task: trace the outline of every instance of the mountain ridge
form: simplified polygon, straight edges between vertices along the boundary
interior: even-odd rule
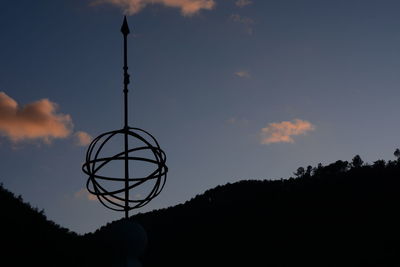
[[[144,266],[176,265],[181,266],[219,265],[250,266],[400,266],[399,254],[400,222],[397,213],[400,206],[400,160],[384,162],[379,160],[370,165],[362,163],[361,157],[357,156],[350,162],[340,160],[326,166],[320,164],[316,167],[298,168],[293,178],[278,180],[244,180],[210,189],[186,202],[176,206],[136,215],[130,218],[143,226],[147,233],[148,243],[146,251],[140,258]],[[1,223],[3,240],[11,239],[12,248],[3,255],[19,259],[17,266],[34,262],[48,267],[58,260],[60,266],[112,266],[112,262],[115,257],[115,244],[111,244],[102,238],[103,232],[116,230],[120,221],[115,221],[100,228],[94,232],[79,236],[50,222],[33,224],[34,219],[26,219],[31,228],[19,235],[7,234],[16,232],[14,223],[6,223],[12,216],[6,216]],[[26,253],[27,247],[20,247],[18,243],[23,240],[34,246],[38,235],[34,233],[42,234],[41,242],[36,241],[36,248]],[[5,206],[4,195],[20,203],[23,200],[4,193],[5,189],[1,187],[0,196],[3,211],[8,210]],[[42,259],[37,255],[42,251],[50,251],[53,256]],[[12,250],[22,251],[30,257],[20,257]],[[45,216],[37,210],[32,213],[44,220]],[[47,225],[44,230],[34,225]],[[9,227],[14,231],[3,231]],[[66,258],[61,263],[59,258]]]

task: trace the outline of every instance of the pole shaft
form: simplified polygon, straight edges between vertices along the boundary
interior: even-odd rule
[[[124,72],[124,91],[123,89],[124,95],[124,148],[125,178],[125,218],[127,219],[129,216],[129,157],[128,152],[129,148],[128,143],[128,130],[129,132],[128,125],[128,88],[129,78],[127,62],[127,34],[124,34],[124,68],[123,66]]]

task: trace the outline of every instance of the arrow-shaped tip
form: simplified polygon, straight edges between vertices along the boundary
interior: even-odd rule
[[[126,17],[125,15],[124,18],[123,23],[121,27],[121,31],[124,35],[128,35],[130,32]]]

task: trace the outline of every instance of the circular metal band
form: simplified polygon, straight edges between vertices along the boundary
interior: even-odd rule
[[[148,203],[160,193],[164,187],[166,181],[168,169],[166,165],[166,155],[159,145],[155,137],[143,129],[128,127],[122,129],[104,133],[95,138],[89,146],[86,155],[86,160],[82,167],[83,172],[89,176],[86,185],[88,191],[97,197],[100,202],[106,207],[112,210],[119,211],[123,211],[130,210],[142,207]],[[144,177],[110,177],[98,174],[100,170],[113,161],[143,162],[155,165],[155,169],[148,175]],[[121,134],[122,135],[127,134],[129,138],[134,138],[144,144],[141,146],[127,149],[127,157],[125,157],[126,152],[124,151],[108,157],[100,157],[101,153],[107,143],[114,137]],[[131,198],[127,199],[119,195],[127,190],[131,190],[150,181],[154,183],[152,189],[145,197],[138,199]],[[101,181],[106,181],[125,182],[127,180],[130,182],[127,188],[123,187],[111,191],[106,189],[101,185]],[[136,152],[142,152],[144,151],[150,151],[154,158],[149,158],[130,155]],[[128,202],[128,207],[125,206],[125,202]]]

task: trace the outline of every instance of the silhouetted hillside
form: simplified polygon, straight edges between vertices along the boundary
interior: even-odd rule
[[[73,266],[78,257],[75,250],[78,239],[77,235],[47,219],[43,212],[31,207],[28,203],[24,203],[20,195],[17,197],[12,193],[0,185],[0,208],[1,212],[0,229],[1,246],[0,253],[0,266]]]
[[[400,266],[400,222],[398,214],[400,210],[400,161],[385,162],[381,160],[371,165],[364,165],[360,157],[356,156],[351,163],[344,161],[338,161],[327,166],[299,168],[296,173],[296,178],[274,181],[244,181],[215,188],[181,205],[166,209],[138,215],[134,219],[141,223],[148,233],[149,245],[142,259],[143,265],[148,267],[153,266]]]
[[[182,204],[170,208],[137,215],[130,219],[139,222],[146,230],[148,237],[148,247],[141,259],[144,267],[161,266],[400,266],[400,183],[400,160],[385,162],[380,160],[371,165],[365,165],[357,155],[351,162],[338,161],[327,166],[300,168],[295,172],[295,178],[275,181],[243,181],[214,188]],[[4,213],[1,224],[2,239],[12,243],[10,251],[16,251],[16,255],[25,255],[33,266],[70,266],[111,266],[116,254],[116,245],[105,238],[118,229],[121,221],[112,222],[91,234],[79,237],[46,220],[43,214],[27,205],[1,187],[0,194],[0,207]],[[60,264],[49,264],[57,259],[62,259]]]

